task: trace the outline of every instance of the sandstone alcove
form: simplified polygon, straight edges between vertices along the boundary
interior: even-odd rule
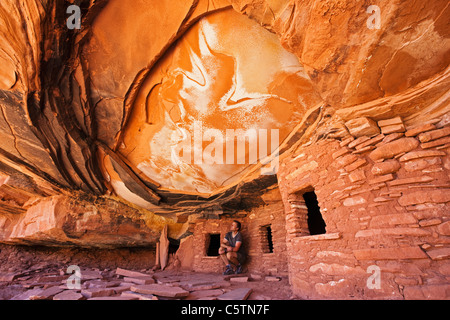
[[[376,15],[364,1],[231,0],[135,1],[125,4],[122,0],[74,1],[5,0],[0,2],[0,226],[1,258],[5,263],[5,279],[27,277],[20,269],[9,273],[7,257],[24,252],[42,252],[42,256],[59,255],[67,263],[80,256],[80,261],[102,257],[109,267],[163,265],[170,270],[221,273],[223,265],[217,253],[218,244],[233,220],[241,221],[248,258],[245,272],[271,276],[273,281],[285,281],[295,297],[303,299],[449,299],[450,113],[449,107],[450,7],[446,0],[374,2]],[[69,4],[80,8],[80,29],[67,27]],[[368,288],[367,279],[374,266],[380,269],[383,279],[379,288]],[[157,260],[169,256],[168,262]]]

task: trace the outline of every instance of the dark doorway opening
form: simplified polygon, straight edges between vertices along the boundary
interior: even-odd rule
[[[303,197],[308,211],[308,216],[307,221],[310,234],[311,235],[323,234],[326,233],[326,225],[324,220],[323,220],[318,202],[317,197],[314,191],[303,193]]]
[[[179,248],[180,244],[180,241],[169,238],[169,254],[173,254],[176,253]]]
[[[217,256],[219,255],[218,251],[220,247],[220,234],[209,234],[209,243],[207,249],[207,256]]]

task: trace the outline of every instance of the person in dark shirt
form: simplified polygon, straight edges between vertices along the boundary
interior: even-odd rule
[[[226,271],[225,269],[224,275],[228,275],[234,273],[238,274],[242,272],[242,265],[245,261],[246,257],[242,244],[243,240],[240,232],[241,228],[241,224],[238,220],[234,220],[231,225],[230,230],[225,236],[219,249],[219,254],[226,266]],[[233,271],[232,265],[236,266],[236,270]]]

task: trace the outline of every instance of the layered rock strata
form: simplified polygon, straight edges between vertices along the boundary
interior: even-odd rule
[[[276,269],[288,273],[294,292],[305,297],[448,298],[449,131],[449,5],[447,1],[394,1],[370,4],[360,1],[234,0],[138,1],[128,5],[119,0],[100,1],[8,0],[0,3],[0,140],[0,239],[3,243],[98,247],[143,246],[156,243],[167,225],[169,239],[184,240],[187,253],[190,243],[205,242],[210,234],[221,234],[235,217],[248,224],[250,268]],[[315,193],[326,233],[313,234],[307,220],[312,205],[302,196]],[[206,252],[180,264],[196,269],[219,268],[216,257],[205,259]],[[378,266],[386,280],[379,289],[367,288],[367,269],[372,266]],[[68,28],[68,2],[80,10],[80,29]]]

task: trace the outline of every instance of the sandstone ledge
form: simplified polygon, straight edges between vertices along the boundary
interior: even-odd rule
[[[177,238],[182,228],[181,224],[175,223],[172,219],[166,218],[128,206],[115,200],[104,198],[91,198],[90,201],[79,198],[63,196],[56,196],[45,198],[28,208],[26,212],[19,215],[0,216],[0,223],[7,227],[2,228],[0,242],[7,244],[32,244],[54,246],[74,246],[103,248],[126,247],[153,246],[158,241],[162,229],[168,224],[171,237]]]

